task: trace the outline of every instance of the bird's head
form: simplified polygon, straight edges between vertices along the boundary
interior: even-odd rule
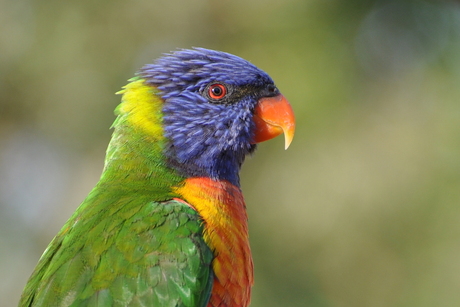
[[[168,164],[187,177],[205,176],[221,180],[227,180],[237,185],[239,181],[238,173],[245,156],[255,150],[256,144],[274,137],[284,132],[286,149],[291,142],[294,134],[294,116],[290,105],[267,74],[247,61],[227,53],[199,48],[188,50],[181,50],[165,55],[152,64],[144,66],[139,73],[144,82],[157,90],[162,99],[162,123],[164,136],[167,141],[164,151]]]

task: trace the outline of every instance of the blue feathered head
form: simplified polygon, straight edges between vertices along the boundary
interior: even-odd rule
[[[147,65],[139,72],[146,82],[159,90],[164,101],[163,120],[165,135],[169,142],[165,151],[169,164],[187,177],[205,176],[218,180],[227,180],[237,185],[239,184],[238,172],[245,156],[255,150],[254,136],[255,132],[254,110],[259,100],[264,97],[272,97],[280,95],[273,81],[266,73],[244,59],[227,53],[200,48],[189,50],[182,50],[165,55],[152,64]]]

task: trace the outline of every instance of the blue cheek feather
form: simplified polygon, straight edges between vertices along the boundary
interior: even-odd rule
[[[170,164],[184,175],[191,177],[209,177],[216,180],[228,180],[233,184],[239,186],[239,178],[238,173],[246,155],[254,151],[255,145],[250,144],[254,125],[252,121],[247,119],[251,112],[253,101],[245,100],[231,106],[211,104],[205,101],[201,103],[196,103],[199,99],[196,94],[189,94],[195,98],[188,97],[178,97],[166,100],[163,110],[164,116],[163,121],[165,129],[165,136],[170,141],[165,153]]]

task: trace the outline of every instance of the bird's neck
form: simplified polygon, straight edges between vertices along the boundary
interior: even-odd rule
[[[205,177],[186,179],[182,185],[174,190],[180,198],[195,209],[203,219],[204,225],[204,240],[214,252],[213,269],[215,276],[214,283],[209,306],[247,306],[249,302],[251,287],[253,283],[253,266],[251,253],[249,245],[246,206],[240,188],[227,181],[218,181]]]
[[[115,111],[118,116],[113,125],[114,131],[107,150],[104,169],[101,179],[100,184],[107,182],[111,184],[119,183],[121,189],[140,189],[151,192],[158,197],[158,201],[177,196],[171,191],[171,187],[177,185],[185,179],[168,166],[163,152],[166,140],[163,135],[161,112],[162,102],[153,87],[146,85],[142,79],[135,79],[122,89],[122,102]]]
[[[218,154],[210,154],[206,151],[201,154],[188,157],[185,163],[178,160],[177,148],[174,152],[166,151],[168,165],[173,168],[185,177],[207,177],[219,181],[227,181],[238,187],[240,186],[239,172],[245,156],[244,154],[238,155],[232,152],[222,152]]]

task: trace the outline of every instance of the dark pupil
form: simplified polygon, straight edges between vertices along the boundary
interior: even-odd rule
[[[222,93],[222,89],[219,87],[217,86],[212,89],[212,93],[217,96],[220,96]]]
[[[272,85],[269,85],[268,88],[269,92],[273,93],[276,92],[277,88],[276,90],[276,86]]]

